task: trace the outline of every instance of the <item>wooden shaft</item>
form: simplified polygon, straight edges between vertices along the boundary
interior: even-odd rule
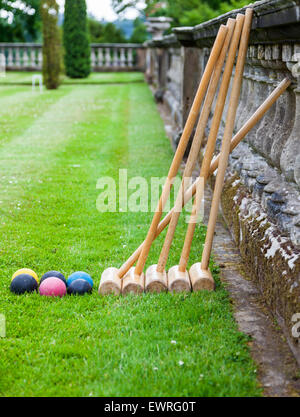
[[[216,105],[209,135],[201,168],[200,176],[205,178],[206,181],[209,173],[210,166],[215,148],[216,141],[222,117],[224,109],[231,78],[237,51],[241,37],[245,16],[241,14],[237,14],[236,24],[227,60],[217,101]]]
[[[236,55],[240,40],[245,18],[243,14],[238,14],[237,17],[236,24],[227,60],[217,101],[214,112],[214,114],[203,160],[200,173],[200,177],[204,179],[204,186],[209,174],[210,167],[215,147],[216,141],[223,113],[232,73]],[[193,216],[191,216],[191,221],[189,223],[179,263],[179,272],[185,272],[189,256],[196,225],[193,221]],[[197,197],[194,202],[192,212],[197,213],[197,207],[201,203],[203,196],[204,188],[201,188],[197,193]]]
[[[194,126],[198,117],[201,105],[209,83],[211,76],[225,40],[226,35],[228,30],[226,26],[221,25],[213,47],[212,51],[201,80],[191,109],[180,141],[178,146],[172,163],[169,171],[166,183],[163,188],[162,193],[151,224],[148,233],[135,269],[135,274],[140,275],[143,270],[160,220],[164,206],[169,196],[172,183],[178,172],[181,162]],[[124,274],[124,268],[122,268],[122,277]]]
[[[229,19],[226,26],[227,26],[228,30],[223,47],[220,54],[213,74],[210,82],[206,96],[198,122],[192,145],[189,154],[184,171],[180,188],[177,195],[171,220],[169,226],[160,255],[157,266],[157,272],[162,273],[165,269],[166,264],[176,229],[182,209],[182,200],[184,195],[186,180],[187,179],[191,178],[200,150],[205,132],[205,130],[213,102],[221,76],[222,70],[235,25],[235,19]]]
[[[236,66],[232,90],[230,98],[228,111],[226,119],[226,124],[222,144],[217,176],[213,196],[210,215],[207,229],[207,233],[202,258],[201,265],[204,270],[208,269],[213,240],[219,205],[224,182],[225,174],[227,168],[230,149],[230,144],[234,128],[236,114],[239,101],[239,97],[241,88],[243,73],[251,27],[253,11],[253,8],[247,8],[245,15],[245,20],[240,45]]]
[[[286,90],[290,86],[291,82],[290,78],[285,78],[276,88],[272,93],[261,105],[251,117],[236,134],[231,141],[230,151],[233,151],[249,132],[262,118],[269,109]],[[160,221],[156,233],[155,238],[159,236],[162,231],[167,227],[171,219],[174,208]],[[124,265],[129,270],[137,260],[142,250],[144,243],[143,241],[142,243],[130,257]],[[199,182],[199,177],[185,193],[185,197],[182,204],[185,204],[193,197],[196,192],[197,186]],[[209,172],[209,177],[218,167],[220,158],[220,154],[214,158],[211,164]],[[118,274],[122,278],[122,272],[120,268]]]
[[[204,177],[200,177],[203,181],[198,181],[196,189],[196,193],[192,209],[192,211],[183,247],[179,264],[178,268],[180,272],[185,272],[191,248],[193,238],[201,206],[203,196],[204,182]]]

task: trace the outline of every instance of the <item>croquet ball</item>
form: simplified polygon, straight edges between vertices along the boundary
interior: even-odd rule
[[[36,273],[32,270],[30,269],[25,268],[21,269],[15,272],[12,277],[12,281],[16,276],[23,274],[26,274],[32,276],[38,283],[38,277]]]
[[[39,291],[40,295],[45,296],[49,296],[56,297],[54,296],[62,297],[67,294],[66,293],[66,286],[62,280],[56,277],[49,277],[42,282],[39,288]]]
[[[68,287],[68,292],[69,294],[78,295],[83,295],[92,291],[92,288],[90,284],[87,280],[81,279],[77,279],[71,283]]]
[[[90,284],[91,287],[93,287],[93,281],[90,275],[85,272],[79,271],[77,272],[75,272],[68,277],[67,284],[68,288],[71,284],[71,283],[78,279],[82,279],[86,281]]]
[[[38,286],[36,279],[32,276],[28,274],[22,274],[18,275],[11,281],[10,288],[11,291],[16,294],[23,294],[27,292],[32,292],[37,290]]]
[[[41,283],[46,279],[50,277],[55,277],[63,281],[66,286],[66,280],[63,274],[57,271],[47,271],[41,278],[40,283]]]

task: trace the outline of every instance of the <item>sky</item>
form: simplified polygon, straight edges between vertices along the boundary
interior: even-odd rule
[[[112,21],[116,20],[118,16],[116,15],[111,6],[111,0],[86,0],[88,10],[89,11],[87,12],[92,14],[99,19],[104,19],[108,21]],[[134,19],[139,14],[134,10],[128,10],[124,16],[122,16],[122,17],[130,19]],[[61,7],[63,10],[64,0],[57,0],[57,2]]]

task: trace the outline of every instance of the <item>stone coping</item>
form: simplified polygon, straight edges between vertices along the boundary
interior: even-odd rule
[[[175,34],[171,34],[171,35],[164,36],[163,38],[159,39],[146,41],[144,44],[146,47],[155,48],[166,48],[175,47],[179,48],[181,45],[176,35]]]
[[[211,47],[221,24],[226,24],[228,18],[235,18],[238,13],[243,13],[247,7],[253,7],[254,13],[250,38],[250,44],[255,44],[262,43],[266,44],[299,42],[300,24],[300,0],[264,0],[250,4],[246,7],[234,10],[193,27],[181,27],[173,28],[173,34],[176,38],[172,38],[172,42],[185,46]],[[147,45],[151,47],[165,47],[170,46],[170,36],[166,36],[159,40],[159,43],[151,42]]]

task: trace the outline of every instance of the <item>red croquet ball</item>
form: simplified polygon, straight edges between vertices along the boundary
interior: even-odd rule
[[[57,296],[62,297],[67,294],[66,293],[66,286],[62,280],[58,278],[54,277],[49,277],[42,282],[39,288],[39,291],[40,295],[45,296],[53,296],[51,297]]]

